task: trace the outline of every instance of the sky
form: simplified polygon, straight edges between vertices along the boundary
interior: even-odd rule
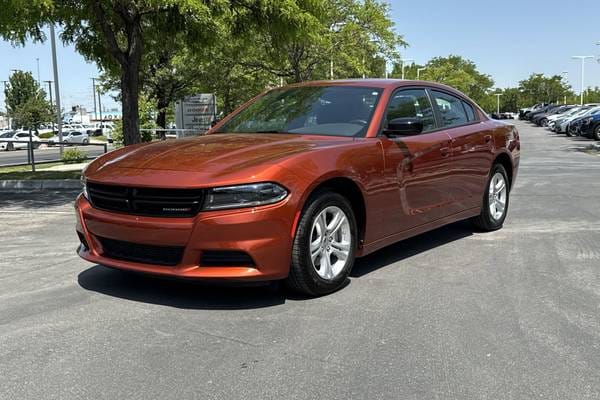
[[[460,55],[475,62],[480,71],[489,74],[500,88],[514,86],[534,72],[552,75],[568,71],[568,80],[575,90],[579,92],[581,85],[581,62],[570,58],[575,55],[593,55],[600,58],[600,47],[595,44],[600,41],[600,0],[505,0],[501,1],[479,0],[390,0],[391,15],[396,25],[395,29],[409,43],[409,47],[401,50],[402,57],[423,64],[433,57],[453,54]],[[70,46],[64,46],[58,41],[57,51],[62,104],[64,109],[80,103],[89,110],[93,109],[92,85],[91,78],[99,75],[97,67],[92,63],[88,63]],[[28,43],[23,47],[14,47],[8,42],[0,41],[0,80],[7,80],[11,69],[30,70],[37,80],[37,67],[36,58],[39,58],[40,80],[52,80],[50,43]],[[586,86],[600,86],[600,64],[595,59],[586,61]],[[102,103],[110,108],[117,104],[106,95]],[[4,109],[4,93],[0,89],[0,108]]]

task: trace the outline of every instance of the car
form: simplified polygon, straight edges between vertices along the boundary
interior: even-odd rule
[[[558,116],[564,114],[570,110],[575,106],[571,106],[563,105],[565,106],[560,106],[553,109],[545,113],[537,114],[532,120],[532,122],[539,126],[546,127],[548,124],[550,118],[554,116]]]
[[[63,132],[62,138],[64,143],[79,144],[89,144],[89,134],[74,129],[70,129]],[[48,139],[48,145],[55,145],[60,143],[59,137],[60,136],[56,135]]]
[[[9,151],[20,149],[25,149],[29,148],[29,132],[21,131],[4,131],[0,136],[0,150]],[[33,148],[35,149],[39,148],[40,144],[40,140],[38,136],[32,133],[31,142],[32,140]]]
[[[568,126],[565,131],[566,135],[570,137],[579,136],[581,132],[581,128],[584,120],[585,120],[591,116],[597,115],[600,111],[600,107],[592,107],[582,114],[580,114],[573,118],[569,121]]]
[[[582,106],[580,110],[573,114],[557,120],[554,125],[554,132],[559,133],[568,133],[571,122],[581,117],[594,114],[600,111],[600,107],[588,106]]]
[[[547,105],[546,103],[539,103],[534,105],[531,107],[519,109],[519,119],[522,120],[527,120],[529,116],[530,113],[538,110],[543,107]]]
[[[596,140],[596,141],[600,141],[600,113],[588,116],[582,119],[579,129],[579,136],[585,137]]]
[[[561,105],[554,104],[550,104],[546,106],[539,109],[535,111],[530,112],[527,117],[530,121],[534,123],[537,121],[537,117],[543,115],[550,113],[559,108],[563,106]]]
[[[488,118],[481,108],[459,91],[444,85],[422,81],[367,79],[302,83],[268,90],[229,115],[202,136],[121,147],[94,160],[82,173],[83,192],[75,199],[76,229],[80,242],[77,252],[84,260],[118,269],[171,277],[213,281],[248,282],[284,280],[290,289],[311,296],[325,295],[343,287],[356,259],[399,241],[460,220],[471,219],[479,230],[489,231],[501,228],[507,215],[510,192],[516,179],[520,157],[520,136],[515,126]]]

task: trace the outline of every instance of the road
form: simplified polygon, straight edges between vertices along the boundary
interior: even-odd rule
[[[28,163],[27,151],[23,149],[12,151],[0,151],[0,166],[23,164]],[[60,151],[58,147],[51,147],[45,148],[46,147],[35,150],[34,156],[36,163],[41,162],[56,161],[60,160]],[[64,147],[65,149],[76,148],[87,153],[88,157],[92,157],[94,158],[104,153],[104,146],[89,145],[91,146],[76,146]],[[108,151],[110,151],[112,147],[110,145]]]
[[[578,151],[591,142],[547,135],[542,129],[519,123],[523,145],[523,160],[504,229],[491,233],[478,233],[467,223],[458,223],[399,243],[358,261],[348,287],[331,295],[311,300],[257,288],[221,288],[131,276],[82,261],[73,253],[77,243],[72,206],[74,193],[0,195],[2,226],[2,256],[0,260],[0,397],[7,399],[479,399],[600,399],[600,182],[600,157]]]

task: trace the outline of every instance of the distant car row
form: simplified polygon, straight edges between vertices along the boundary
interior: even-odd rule
[[[112,143],[112,133],[113,127],[112,123],[98,123],[93,125],[73,124],[66,124],[62,126],[62,139],[63,143],[72,144],[88,144],[90,140],[90,136],[96,136],[104,134],[107,138],[108,142]],[[29,134],[28,130],[20,129],[22,130],[0,130],[0,150],[9,151],[28,148]],[[54,129],[54,135],[48,139],[48,145],[52,146],[60,143],[58,132]],[[39,148],[41,139],[34,133],[32,133],[32,140],[34,149]],[[37,127],[43,131],[52,131],[49,124],[43,124]]]
[[[528,120],[542,127],[546,127],[550,130],[556,133],[564,133],[568,136],[580,136],[600,141],[600,104],[593,103],[581,106],[571,105],[543,104],[541,103],[526,109],[522,109],[519,114],[520,119]]]

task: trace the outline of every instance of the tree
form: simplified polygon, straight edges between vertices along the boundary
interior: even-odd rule
[[[42,122],[46,122],[53,119],[50,104],[45,100],[46,94],[39,86],[30,72],[16,71],[10,76],[8,84],[5,91],[5,96],[8,115],[13,118],[16,126],[24,126],[30,128]]]
[[[373,60],[381,56],[390,59],[398,58],[397,47],[407,45],[403,38],[394,32],[388,4],[377,0],[319,0],[318,25],[314,31],[301,35],[292,36],[287,40],[283,40],[269,32],[256,36],[254,53],[249,53],[242,62],[243,66],[268,72],[289,82],[299,82],[307,80],[330,78],[330,63],[333,63],[334,77],[350,78],[365,75],[372,76]]]
[[[477,102],[481,101],[486,98],[490,90],[493,86],[494,82],[490,76],[479,71],[475,63],[456,55],[451,55],[447,57],[437,57],[429,61],[426,65],[426,70],[422,71],[421,75],[422,79],[443,83],[458,89]]]
[[[521,95],[521,100],[524,105],[532,105],[536,103],[543,102],[547,103],[562,102],[565,96],[570,96],[572,93],[571,88],[563,78],[562,76],[556,75],[549,77],[539,73],[533,73],[529,78],[519,82],[519,88]]]
[[[140,143],[139,122],[139,96],[141,85],[142,62],[148,43],[169,46],[179,37],[184,39],[189,48],[203,48],[216,38],[221,27],[229,25],[242,34],[251,29],[258,29],[282,38],[307,29],[314,20],[312,9],[315,0],[224,0],[207,2],[191,0],[40,0],[30,1],[14,0],[2,2],[3,12],[0,18],[0,36],[17,43],[24,43],[27,38],[45,40],[41,26],[46,23],[57,23],[63,26],[62,40],[74,44],[78,51],[91,61],[96,61],[101,68],[119,76],[120,82],[123,116],[124,144]]]

